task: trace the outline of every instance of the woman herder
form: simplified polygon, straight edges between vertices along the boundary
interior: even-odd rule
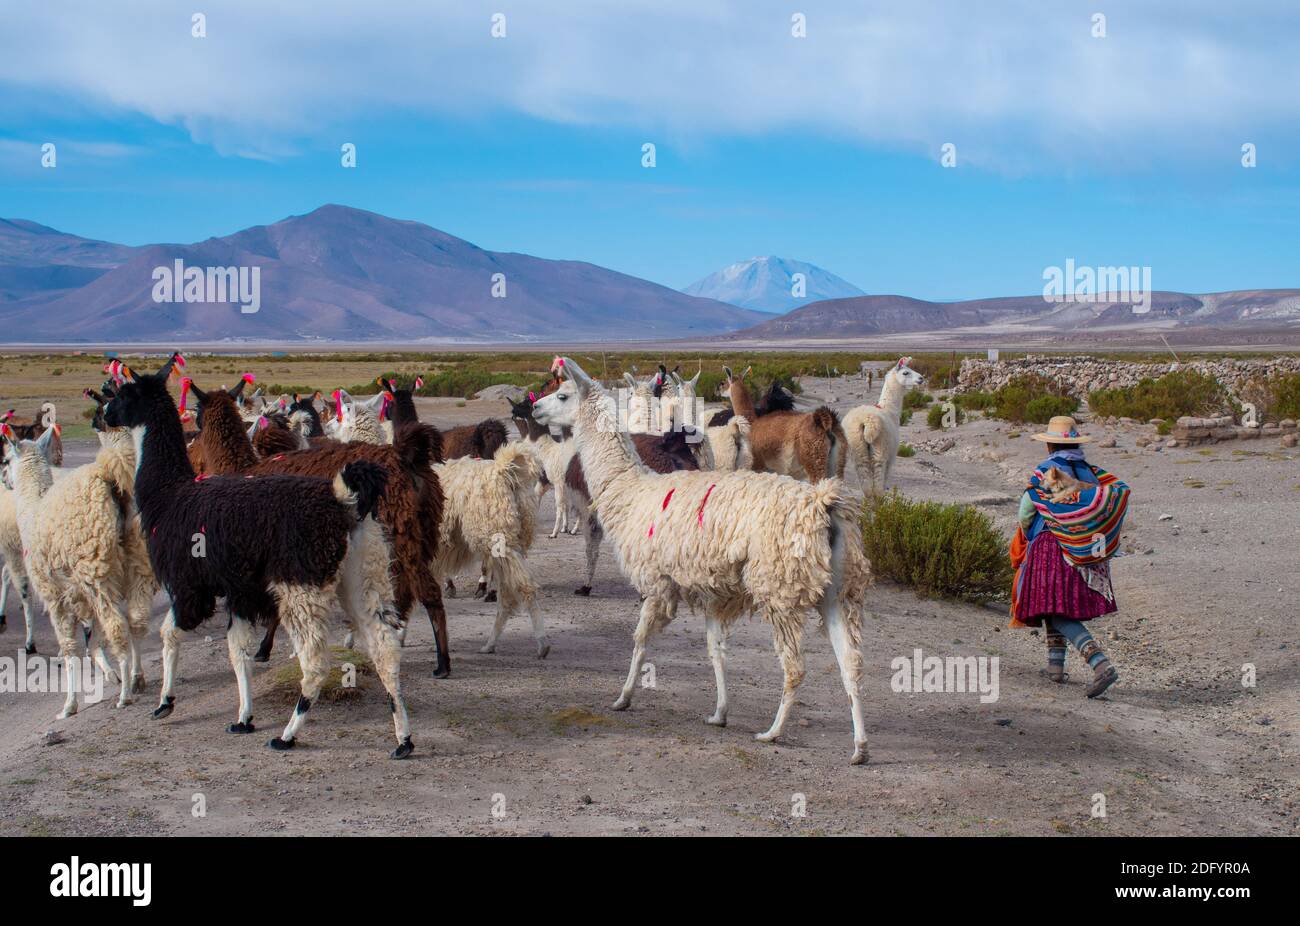
[[[1099,696],[1118,680],[1118,672],[1083,622],[1117,610],[1107,561],[1118,545],[1120,528],[1127,505],[1129,489],[1110,474],[1088,463],[1080,446],[1091,439],[1078,434],[1076,420],[1067,416],[1052,417],[1045,432],[1032,436],[1048,445],[1049,456],[1035,470],[1020,502],[1019,528],[1011,546],[1012,565],[1017,568],[1012,599],[1012,626],[1037,627],[1045,623],[1049,679],[1064,683],[1067,640],[1073,644],[1095,673],[1085,692],[1090,699]],[[1040,480],[1053,468],[1076,480],[1098,488],[1081,489],[1062,502],[1054,502],[1051,489],[1040,488]]]

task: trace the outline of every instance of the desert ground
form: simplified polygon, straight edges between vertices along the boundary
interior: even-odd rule
[[[176,712],[153,720],[160,674],[157,634],[145,644],[148,690],[120,711],[111,697],[59,722],[60,694],[0,694],[0,834],[602,834],[1279,835],[1300,833],[1300,662],[1294,624],[1299,600],[1300,452],[1259,441],[1194,449],[1140,450],[1133,442],[1151,428],[1085,426],[1086,433],[1117,439],[1115,448],[1090,447],[1089,458],[1126,479],[1135,491],[1122,548],[1112,570],[1121,611],[1092,625],[1122,675],[1104,699],[1085,699],[1086,667],[1072,650],[1065,686],[1043,679],[1043,638],[1008,626],[1005,608],[926,599],[882,579],[870,595],[863,640],[870,763],[851,768],[850,716],[828,641],[809,622],[807,672],[786,738],[775,746],[755,742],[777,706],[781,676],[765,624],[746,619],[733,631],[729,649],[730,721],[724,729],[704,724],[715,699],[702,618],[687,611],[649,646],[657,686],[639,689],[631,711],[611,711],[627,666],[639,603],[607,545],[591,598],[574,597],[584,564],[580,535],[549,539],[553,493],[543,502],[531,562],[553,643],[549,658],[537,660],[526,618],[513,618],[495,655],[480,655],[496,606],[468,597],[474,577],[460,578],[461,596],[448,601],[454,674],[435,681],[429,624],[418,614],[404,650],[403,678],[417,752],[406,762],[391,762],[392,734],[382,690],[371,680],[353,700],[316,704],[294,752],[268,750],[296,700],[275,681],[292,659],[287,637],[254,676],[256,735],[227,734],[238,704],[220,614],[183,646]],[[902,432],[918,453],[897,463],[892,484],[908,496],[976,504],[1009,533],[1024,475],[1044,454],[1024,429],[980,418],[949,432],[929,431],[922,412]],[[927,655],[1000,657],[1000,698],[986,705],[975,693],[894,693],[891,661],[919,648]],[[446,426],[508,413],[504,401],[424,399],[423,419]],[[805,396],[842,410],[876,398],[878,388],[852,379],[803,381]],[[21,614],[12,600],[0,655],[14,657],[22,648]],[[95,444],[78,436],[67,441],[69,465],[89,459]],[[36,641],[40,654],[55,652],[53,633],[42,615]],[[1093,816],[1097,794],[1105,796],[1106,817]],[[1242,686],[1246,665],[1254,666],[1256,686]]]

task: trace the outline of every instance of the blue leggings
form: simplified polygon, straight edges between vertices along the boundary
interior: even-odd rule
[[[1051,629],[1065,638],[1081,652],[1086,644],[1094,639],[1083,622],[1057,615],[1047,619]],[[1049,647],[1049,663],[1064,664],[1065,656],[1065,650],[1061,648],[1057,651]],[[1099,647],[1088,660],[1090,667],[1094,667],[1106,657]]]

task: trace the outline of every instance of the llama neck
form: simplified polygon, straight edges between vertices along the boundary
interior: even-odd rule
[[[881,409],[887,412],[895,419],[900,418],[906,388],[892,371],[886,375],[878,404]]]
[[[180,485],[195,480],[195,474],[187,455],[180,421],[172,397],[165,392],[154,401],[145,423],[132,429],[136,442],[136,455],[137,469],[135,479],[137,501],[146,527],[151,527],[165,516],[171,493]]]
[[[636,453],[627,434],[620,430],[613,400],[606,394],[596,392],[581,401],[575,429],[575,437],[585,479],[593,502],[597,502],[603,493],[619,478],[644,472],[645,468]]]
[[[40,501],[53,482],[52,473],[48,464],[36,455],[23,454],[13,461],[11,468],[16,508],[23,511],[32,510]]]
[[[395,429],[409,423],[418,423],[419,419],[413,400],[412,393],[404,390],[393,392],[393,400],[389,410],[389,417]]]
[[[204,415],[205,421],[199,439],[204,450],[205,467],[208,472],[218,475],[244,471],[256,464],[256,457],[242,419],[232,403],[218,400],[210,404]]]
[[[748,390],[739,380],[732,382],[729,388],[729,393],[733,410],[736,415],[744,416],[752,421],[758,418],[753,400]]]

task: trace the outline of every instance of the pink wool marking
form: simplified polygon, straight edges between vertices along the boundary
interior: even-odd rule
[[[697,524],[702,527],[703,521],[703,510],[716,484],[711,484],[709,488],[706,492],[705,496],[699,507],[697,514]]]

